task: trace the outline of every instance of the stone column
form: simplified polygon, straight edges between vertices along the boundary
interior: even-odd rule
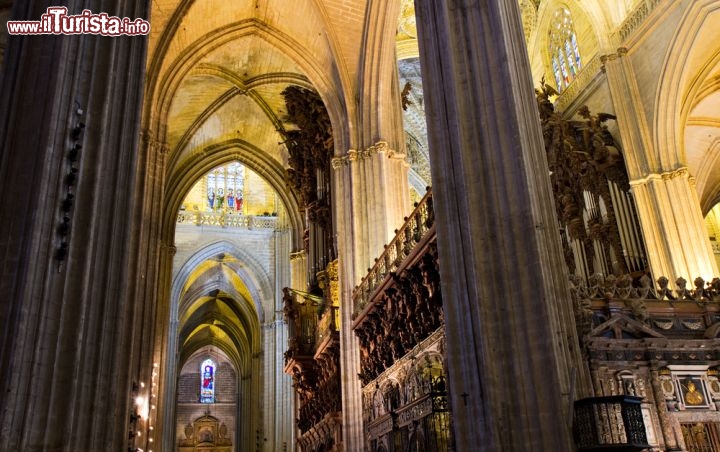
[[[260,448],[255,450],[270,451],[278,450],[275,443],[277,439],[275,436],[278,411],[276,411],[278,395],[276,391],[277,385],[277,378],[278,356],[282,356],[283,350],[286,349],[284,344],[276,342],[278,322],[273,321],[263,325],[263,376],[262,380],[263,394],[261,407],[262,417],[262,423],[259,424],[262,434],[259,440]],[[280,370],[282,373],[282,365],[280,365]]]
[[[606,74],[622,142],[624,160],[627,168],[629,178],[632,180],[647,174],[654,168],[659,167],[654,154],[650,129],[648,125],[641,99],[639,90],[631,63],[626,56],[627,48],[619,48],[617,53],[601,56],[602,70]]]
[[[719,273],[705,226],[696,189],[686,168],[679,162],[661,162],[656,155],[633,69],[625,48],[619,48],[617,53],[601,57],[608,82],[622,142],[622,148],[644,238],[649,265],[654,277],[666,276],[672,281],[681,276],[690,282],[699,275],[707,281]]]
[[[290,261],[290,283],[289,287],[300,290],[306,290],[307,286],[307,253],[303,250],[301,250],[296,252],[290,253],[289,257]]]
[[[427,117],[439,257],[446,326],[448,379],[454,423],[454,439],[458,448],[469,451],[573,451],[568,408],[574,399],[591,391],[588,373],[580,358],[565,267],[563,262],[546,161],[517,0],[416,0],[416,8]]]
[[[292,268],[298,261],[297,257],[291,260],[291,243],[290,230],[286,229],[275,231],[275,293],[274,316],[272,324],[273,337],[270,339],[274,342],[271,347],[265,349],[265,358],[273,363],[266,373],[268,377],[266,384],[272,383],[272,396],[265,404],[265,416],[272,419],[272,424],[265,427],[268,440],[265,444],[265,451],[282,451],[285,443],[289,448],[292,440],[292,431],[295,418],[288,413],[294,413],[294,407],[291,402],[293,390],[291,377],[284,373],[284,353],[288,348],[288,327],[283,315],[283,287],[292,287]],[[270,377],[272,370],[272,380]]]
[[[677,441],[668,415],[667,406],[661,385],[658,372],[657,363],[653,363],[650,373],[650,380],[652,388],[653,399],[657,412],[660,424],[663,441],[663,445],[667,448],[673,450],[678,447]]]
[[[136,299],[134,290],[148,263],[140,260],[137,232],[142,223],[137,215],[140,171],[137,145],[145,59],[146,37],[81,36],[14,36],[9,39],[0,99],[0,189],[3,193],[0,206],[5,221],[0,222],[0,288],[6,301],[0,304],[0,450],[116,450],[127,449],[133,382],[150,381],[153,360],[145,354],[146,362],[141,365],[149,338],[143,330],[144,299]],[[103,1],[89,0],[82,5],[94,12],[133,18],[147,16],[148,1],[140,0]],[[13,20],[38,20],[55,1],[31,0],[15,3]],[[69,151],[77,143],[83,147],[74,158]]]
[[[343,418],[343,432],[344,450],[363,450],[362,407],[360,382],[357,376],[360,370],[358,341],[352,330],[353,316],[352,295],[353,289],[367,273],[367,269],[373,265],[373,260],[382,253],[384,245],[390,241],[402,223],[403,215],[410,211],[407,172],[404,155],[391,150],[386,142],[379,142],[373,146],[360,151],[351,150],[345,155],[333,159],[336,224],[338,237],[340,304],[341,328],[340,334],[341,348],[341,375]]]
[[[718,274],[717,262],[714,257],[702,214],[696,189],[687,168],[680,169],[659,174],[650,174],[630,182],[635,199],[639,218],[645,240],[649,264],[655,278],[666,276],[672,281],[681,276],[690,281],[701,275],[707,282]]]

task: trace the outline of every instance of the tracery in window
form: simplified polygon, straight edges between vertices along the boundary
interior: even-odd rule
[[[201,403],[215,403],[215,398],[214,390],[215,386],[215,373],[216,365],[211,359],[207,359],[202,362],[200,369],[201,377],[200,400]]]
[[[226,211],[224,210],[242,212],[244,185],[244,166],[238,162],[234,162],[227,165],[216,168],[209,173],[207,177],[207,209],[211,211]]]
[[[562,7],[555,12],[549,32],[549,53],[551,57],[552,68],[558,91],[561,91],[569,85],[576,76],[582,66],[581,58],[571,15],[569,9]]]

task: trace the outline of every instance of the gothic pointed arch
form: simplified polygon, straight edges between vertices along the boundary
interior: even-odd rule
[[[227,241],[218,241],[205,246],[187,259],[179,268],[173,279],[171,294],[171,298],[177,302],[179,311],[183,299],[187,299],[187,294],[182,293],[191,274],[200,264],[211,259],[218,259],[218,256],[234,257],[234,269],[245,284],[248,289],[255,307],[258,320],[263,323],[265,316],[262,301],[272,298],[273,294],[271,282],[266,271],[259,262],[247,252],[239,248],[234,244]],[[218,289],[207,285],[199,289],[207,291]]]
[[[168,176],[166,194],[166,206],[163,216],[163,235],[171,242],[170,238],[174,231],[177,212],[185,195],[197,180],[215,167],[234,161],[239,161],[267,181],[276,192],[285,209],[292,234],[294,250],[301,249],[302,233],[305,227],[296,194],[288,188],[286,178],[286,171],[278,162],[261,150],[241,138],[233,138],[208,144],[183,162],[173,173]]]
[[[655,96],[655,106],[653,110],[655,150],[660,168],[668,170],[687,165],[688,151],[684,142],[685,126],[702,90],[707,89],[709,85],[702,83],[717,73],[720,62],[719,30],[716,24],[720,17],[720,2],[709,0],[699,0],[692,3],[684,13],[677,30],[665,55]]]

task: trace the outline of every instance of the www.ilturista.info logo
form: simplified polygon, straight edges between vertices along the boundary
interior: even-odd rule
[[[106,13],[94,14],[89,10],[84,10],[78,15],[67,15],[67,7],[47,7],[47,13],[42,15],[40,21],[7,21],[8,34],[18,35],[63,34],[92,34],[106,36],[122,36],[147,35],[150,31],[150,25],[148,21],[139,18],[132,20],[128,18],[119,18],[115,16],[110,16]]]

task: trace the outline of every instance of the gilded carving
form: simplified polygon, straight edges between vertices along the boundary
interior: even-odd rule
[[[417,39],[417,34],[414,2],[411,0],[403,0],[401,4],[401,9],[398,22],[397,40]]]
[[[326,271],[328,276],[329,284],[329,300],[333,306],[340,306],[339,282],[338,277],[338,271],[339,261],[336,259],[328,264]]]
[[[184,429],[185,439],[181,440],[179,444],[179,452],[188,452],[202,449],[211,452],[229,452],[232,448],[232,442],[229,436],[227,426],[217,418],[207,414],[186,425]]]
[[[297,260],[302,259],[306,257],[306,252],[303,250],[295,252],[291,253],[290,254],[290,258],[291,262]]]

